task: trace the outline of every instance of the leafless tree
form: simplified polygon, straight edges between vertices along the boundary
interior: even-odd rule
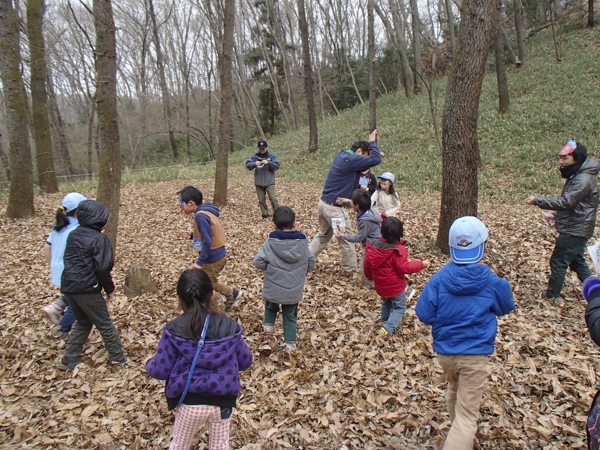
[[[491,43],[497,0],[464,0],[463,5],[457,52],[449,78],[444,109],[442,132],[442,188],[441,211],[436,244],[443,252],[448,252],[448,232],[452,223],[456,218],[467,215],[477,216],[478,194],[478,186],[477,177],[479,154],[477,131],[478,109],[486,59]]]
[[[525,37],[525,33],[523,19],[523,8],[521,0],[514,0],[514,5],[515,27],[517,37],[519,62],[522,67],[526,67],[526,54]]]
[[[496,10],[494,32],[494,41],[495,61],[498,89],[499,106],[498,111],[501,114],[507,113],[509,109],[509,95],[505,61],[504,41],[504,37],[502,29],[502,2],[498,0],[498,4]]]
[[[307,103],[307,108],[309,124],[309,142],[308,149],[311,154],[318,151],[318,133],[314,100],[311,58],[310,59],[309,36],[308,24],[306,17],[304,0],[298,0],[298,8],[299,26],[301,35],[304,71],[305,91]]]
[[[9,143],[10,165],[10,180],[9,195],[6,213],[8,218],[25,218],[34,215],[33,192],[33,169],[28,131],[28,106],[21,71],[21,60],[19,44],[19,34],[16,14],[12,4],[12,0],[0,0],[0,76],[2,80],[4,101],[6,112],[6,125]]]

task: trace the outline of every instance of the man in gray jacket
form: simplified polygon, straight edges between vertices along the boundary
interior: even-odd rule
[[[263,339],[259,350],[264,353],[269,353],[271,349],[270,339],[273,332],[274,325],[281,305],[285,342],[287,351],[295,351],[297,338],[296,323],[298,305],[302,298],[306,275],[315,266],[315,257],[309,249],[307,237],[295,229],[295,214],[291,208],[283,206],[276,209],[273,216],[275,228],[254,258],[253,262],[256,267],[265,271],[262,295],[265,300],[264,325]]]
[[[553,215],[547,217],[550,224],[555,220],[555,227],[559,234],[555,243],[555,247],[550,260],[551,273],[546,293],[546,298],[562,304],[560,296],[568,267],[576,272],[578,277],[582,282],[592,275],[584,256],[586,242],[594,233],[598,203],[598,188],[595,177],[600,172],[600,164],[596,161],[587,157],[587,148],[575,140],[571,140],[559,153],[561,176],[566,180],[560,197],[552,198],[537,196],[526,199],[526,204],[538,206],[543,209],[556,211]]]
[[[246,165],[247,169],[251,170],[255,170],[254,177],[255,186],[263,219],[268,218],[269,214],[266,201],[267,194],[274,212],[279,206],[275,190],[275,171],[280,168],[280,163],[276,155],[268,150],[268,144],[266,140],[258,140],[258,152],[253,155],[247,160]]]

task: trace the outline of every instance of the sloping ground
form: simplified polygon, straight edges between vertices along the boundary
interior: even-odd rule
[[[48,270],[40,250],[53,221],[61,194],[35,198],[39,217],[21,222],[0,218],[0,294],[2,299],[0,365],[0,447],[5,448],[103,448],[162,449],[169,445],[173,419],[164,402],[162,384],[146,376],[140,362],[156,348],[162,325],[178,313],[174,289],[179,273],[193,263],[194,253],[179,231],[191,228],[191,219],[180,214],[175,194],[187,182],[165,182],[123,186],[117,263],[113,275],[119,287],[111,312],[132,363],[129,369],[110,366],[99,333],[93,333],[83,355],[84,365],[67,375],[55,369],[65,341],[52,339],[50,324],[42,318],[41,307],[57,298],[58,291],[49,284]],[[417,321],[412,300],[398,335],[384,345],[373,336],[379,317],[379,299],[374,291],[363,288],[357,275],[353,280],[338,276],[339,251],[333,243],[319,258],[316,269],[309,275],[299,317],[299,355],[292,359],[281,349],[265,359],[256,352],[253,366],[243,374],[243,392],[232,422],[231,447],[251,449],[301,449],[436,448],[450,425],[445,408],[445,384],[431,348],[430,328]],[[485,259],[496,272],[510,280],[518,310],[500,319],[496,351],[489,364],[490,375],[481,408],[477,448],[545,449],[583,448],[585,440],[584,422],[596,383],[598,351],[588,338],[583,319],[584,303],[577,280],[569,274],[564,293],[568,304],[563,309],[539,299],[545,285],[553,237],[536,208],[493,204],[480,206],[481,217],[490,229],[489,252]],[[223,211],[230,260],[223,273],[227,282],[247,292],[233,316],[243,325],[248,344],[256,351],[260,338],[263,306],[260,296],[262,274],[252,266],[252,258],[273,226],[260,217],[250,176],[233,178],[229,205]],[[410,278],[418,290],[447,258],[430,250],[436,231],[440,196],[403,194],[403,214],[411,258],[432,259],[432,267]],[[311,237],[316,233],[316,207],[321,185],[278,183],[280,203],[295,208],[299,228]],[[157,294],[130,299],[122,295],[123,274],[132,262],[150,267],[160,290]],[[204,180],[197,186],[211,197],[212,180]],[[277,344],[283,343],[281,322],[277,322]],[[199,434],[200,448],[206,448],[206,433]]]

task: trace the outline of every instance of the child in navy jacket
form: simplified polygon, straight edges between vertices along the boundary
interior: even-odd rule
[[[515,308],[510,287],[507,281],[498,277],[482,262],[488,233],[484,224],[478,218],[466,216],[456,220],[450,228],[449,239],[451,262],[447,264],[430,279],[419,298],[415,311],[421,321],[432,326],[433,347],[448,384],[447,405],[452,423],[443,450],[462,450],[472,449],[477,427],[479,408],[487,375],[487,360],[494,351],[494,344],[497,331],[497,317],[507,314]]]
[[[188,449],[196,432],[205,422],[209,426],[209,449],[228,448],[229,432],[231,414],[241,390],[240,372],[250,367],[252,360],[251,351],[243,339],[241,326],[226,316],[218,313],[211,281],[203,270],[191,269],[182,272],[177,285],[178,302],[185,313],[165,325],[156,354],[146,359],[145,370],[151,377],[166,381],[165,392],[169,410],[176,408],[184,390],[208,313],[210,318],[204,344],[197,360],[189,388],[176,414],[171,449]]]

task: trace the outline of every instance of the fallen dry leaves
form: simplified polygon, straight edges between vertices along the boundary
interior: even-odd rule
[[[163,324],[178,314],[174,288],[179,274],[195,260],[190,245],[180,237],[180,231],[190,229],[190,220],[179,212],[175,192],[186,184],[195,184],[211,199],[212,180],[126,185],[122,190],[117,263],[113,273],[119,290],[110,310],[133,365],[126,369],[110,365],[100,336],[95,330],[85,348],[84,364],[73,373],[60,373],[55,367],[66,343],[51,338],[52,329],[40,309],[58,296],[58,290],[50,285],[47,266],[40,251],[62,195],[37,196],[35,219],[16,221],[0,218],[2,322],[0,357],[0,441],[2,448],[43,448],[162,449],[169,446],[174,414],[167,412],[162,383],[145,376],[140,362],[155,350]],[[416,319],[413,300],[396,337],[384,344],[373,333],[379,318],[379,299],[375,292],[363,287],[359,277],[341,278],[337,268],[340,259],[338,247],[332,243],[320,256],[315,270],[309,274],[299,316],[299,355],[290,358],[281,348],[265,359],[255,352],[255,363],[243,375],[243,391],[232,421],[231,447],[249,449],[410,449],[439,448],[450,425],[445,406],[445,384],[432,352],[430,330]],[[585,447],[584,423],[597,379],[599,353],[588,337],[583,318],[585,303],[574,275],[568,276],[564,291],[567,307],[561,308],[541,300],[548,273],[547,263],[553,244],[553,231],[545,227],[537,210],[523,205],[480,205],[480,216],[490,229],[490,243],[486,261],[500,275],[508,279],[515,293],[516,311],[500,320],[495,356],[490,359],[490,375],[481,407],[477,449],[560,449]],[[261,219],[250,175],[234,169],[229,203],[221,215],[227,232],[229,260],[222,277],[231,285],[242,288],[246,294],[232,316],[243,325],[248,344],[256,350],[260,340],[263,306],[261,299],[262,273],[252,266],[252,259],[273,226]],[[411,258],[432,259],[432,268],[409,278],[418,290],[445,261],[447,257],[430,250],[436,234],[439,195],[414,195],[402,192],[403,217]],[[296,210],[298,228],[311,237],[316,233],[316,206],[322,185],[277,183],[280,203]],[[160,290],[154,294],[128,299],[121,293],[125,272],[131,263],[148,266]],[[277,322],[276,343],[283,344],[281,322]],[[207,448],[205,431],[198,435],[199,448]]]

